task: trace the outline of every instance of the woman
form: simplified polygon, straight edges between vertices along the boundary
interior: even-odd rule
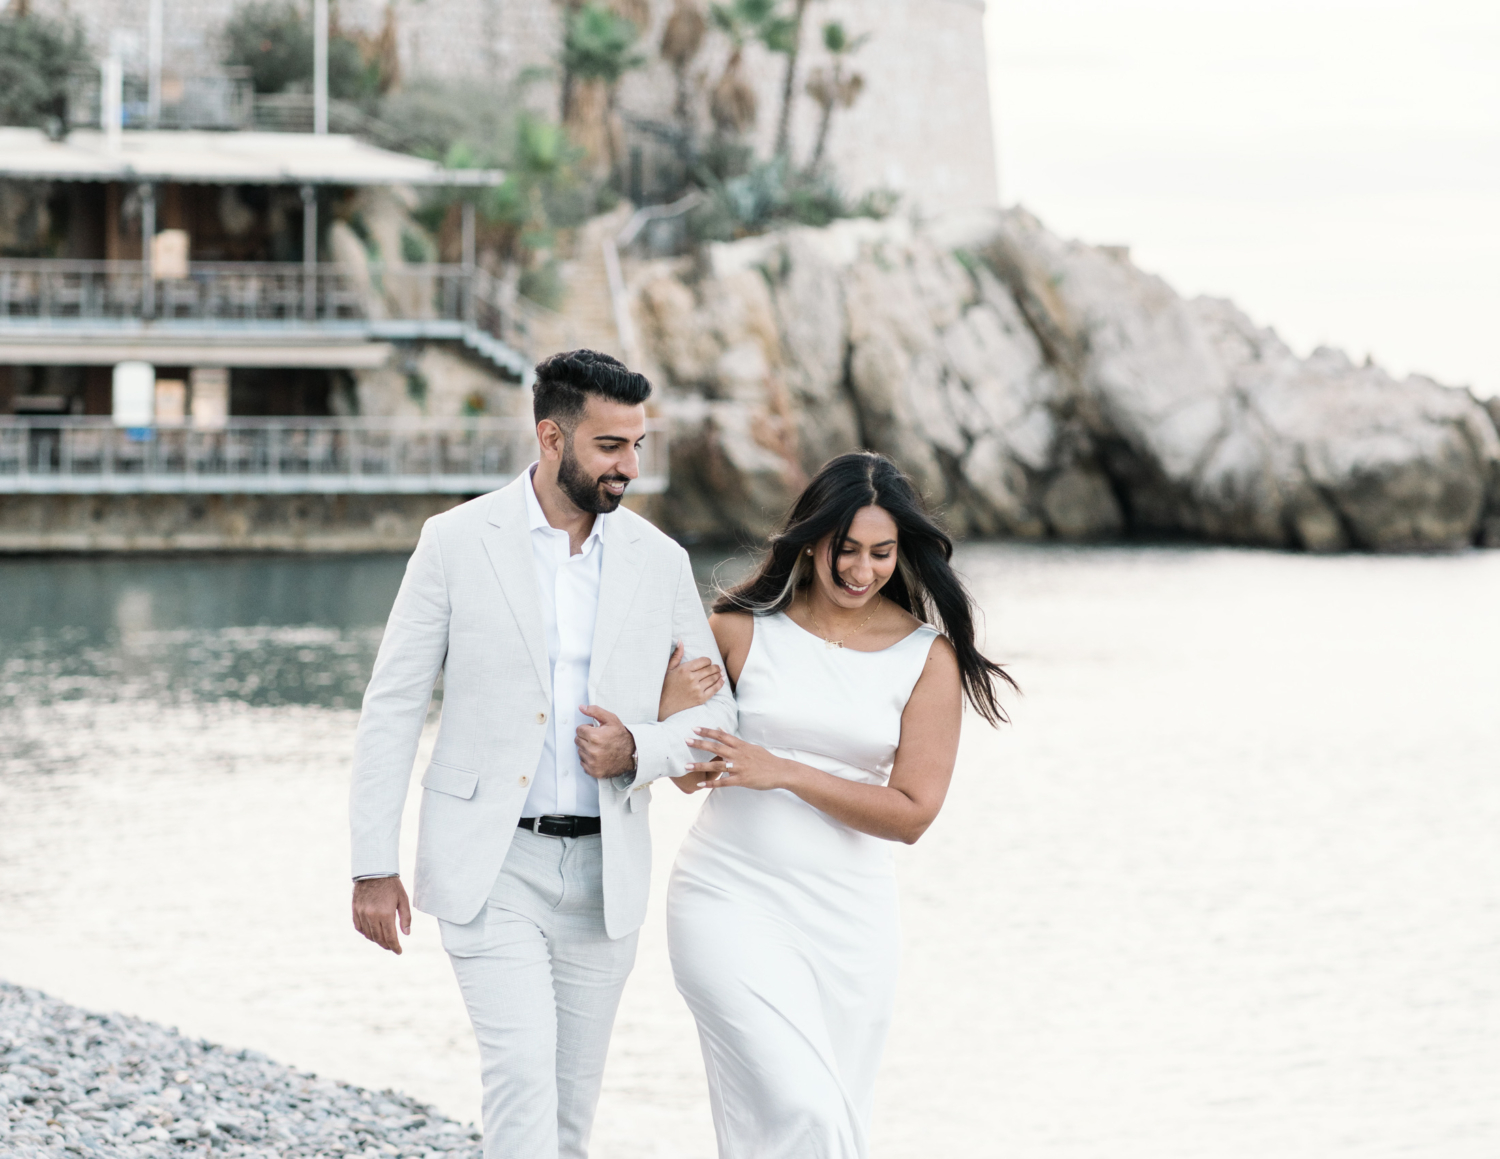
[[[888,459],[857,452],[830,461],[802,493],[755,575],[719,598],[710,621],[739,702],[740,736],[704,729],[694,747],[714,754],[711,761],[689,764],[679,787],[711,792],[677,858],[668,891],[668,938],[675,979],[698,1024],[721,1159],[864,1159],[873,1105],[873,1085],[892,1008],[900,939],[890,841],[916,842],[942,806],[955,761],[964,695],[990,724],[1005,720],[994,685],[1011,679],[975,648],[971,599],[950,567],[951,541],[928,517],[913,486]],[[669,681],[662,708],[677,711],[700,702],[687,680]],[[935,613],[946,635],[923,622]]]

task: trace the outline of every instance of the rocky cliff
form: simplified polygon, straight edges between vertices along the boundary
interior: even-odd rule
[[[835,453],[864,446],[888,453],[912,474],[955,532],[1073,540],[1171,536],[1311,550],[1417,550],[1500,544],[1500,407],[1418,375],[1402,380],[1324,348],[1303,359],[1225,300],[1182,298],[1119,251],[1064,241],[1019,208],[945,220],[916,232],[904,222],[845,221],[823,230],[799,229],[712,247],[696,258],[638,264],[628,280],[645,369],[662,388],[662,411],[674,420],[673,486],[663,514],[674,532],[709,539],[762,536],[773,526],[810,473]]]

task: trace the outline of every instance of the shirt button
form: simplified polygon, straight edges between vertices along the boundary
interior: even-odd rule
[[[531,778],[527,775],[521,775],[519,778],[519,783],[524,786],[528,784]]]
[[[538,712],[536,715],[536,719],[538,723],[544,723],[546,719],[546,712]]]

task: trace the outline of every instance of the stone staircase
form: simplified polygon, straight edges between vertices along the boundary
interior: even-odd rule
[[[588,347],[621,358],[625,357],[616,323],[603,252],[604,240],[617,234],[632,215],[633,207],[623,202],[615,211],[587,221],[576,233],[573,256],[560,264],[566,295],[560,312],[528,319],[537,360],[555,351]]]

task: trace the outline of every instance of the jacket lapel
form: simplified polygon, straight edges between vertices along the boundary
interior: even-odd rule
[[[641,578],[644,556],[638,530],[625,520],[613,515],[608,522],[602,545],[604,549],[589,673],[590,697],[596,700],[596,690],[620,633],[628,619]]]
[[[494,494],[488,517],[489,525],[482,534],[482,542],[506,600],[516,620],[542,687],[550,697],[552,688],[545,636],[531,551],[523,481],[519,479]]]

